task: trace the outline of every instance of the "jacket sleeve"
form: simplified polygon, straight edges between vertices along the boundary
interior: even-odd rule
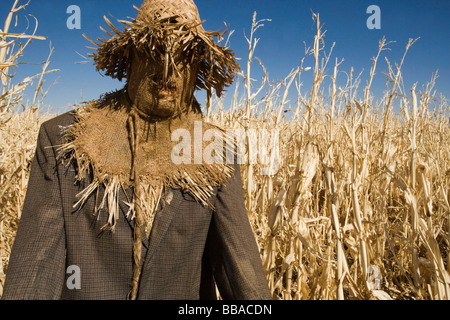
[[[21,217],[10,257],[6,275],[4,291],[2,299],[9,300],[51,300],[60,298],[65,278],[65,236],[61,197],[56,166],[55,148],[51,142],[44,124],[39,132],[35,157],[32,163],[28,186]]]
[[[218,190],[210,232],[208,239],[209,253],[211,258],[210,262],[213,266],[213,273],[215,281],[222,298],[226,300],[271,300],[271,295],[263,269],[261,259],[255,237],[252,230],[245,206],[240,169],[239,165],[235,165],[235,175],[229,182]]]

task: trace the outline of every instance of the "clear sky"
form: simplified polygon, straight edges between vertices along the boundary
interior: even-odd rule
[[[391,50],[384,53],[380,61],[374,85],[374,93],[380,95],[386,84],[384,73],[387,69],[386,56],[392,64],[400,62],[409,38],[420,38],[409,51],[402,70],[407,91],[416,82],[419,89],[430,80],[434,72],[439,71],[436,89],[450,99],[450,0],[444,0],[258,0],[196,0],[202,20],[206,20],[204,25],[206,30],[219,30],[226,21],[230,29],[235,31],[231,38],[230,47],[242,59],[241,64],[245,64],[248,48],[244,35],[249,35],[253,13],[257,11],[257,19],[272,19],[255,34],[260,40],[255,54],[265,64],[271,80],[283,79],[304,57],[304,43],[311,46],[315,32],[315,26],[312,19],[312,12],[319,13],[326,32],[326,49],[328,53],[334,41],[335,45],[328,70],[331,75],[335,59],[345,59],[340,69],[347,72],[353,67],[357,75],[361,72],[364,86],[371,68],[371,58],[377,54],[379,40],[384,36],[390,41],[397,41],[389,46]],[[98,98],[102,93],[121,88],[124,84],[106,77],[95,71],[92,62],[79,64],[85,59],[78,54],[86,56],[92,50],[85,48],[91,44],[82,37],[83,32],[93,39],[105,36],[98,26],[108,28],[102,15],[123,19],[137,16],[133,5],[140,6],[142,0],[32,0],[27,8],[19,12],[17,26],[10,31],[23,32],[27,25],[26,15],[34,15],[39,21],[37,34],[48,37],[47,41],[34,41],[21,61],[35,63],[46,60],[50,45],[55,48],[50,68],[61,69],[57,73],[47,76],[44,89],[56,80],[44,102],[54,112],[63,112],[65,106]],[[378,5],[381,10],[381,29],[369,30],[365,22],[371,16],[365,12],[370,5]],[[69,30],[65,24],[70,16],[66,11],[70,5],[77,5],[81,11],[81,29]],[[40,66],[22,65],[17,68],[16,80],[39,72]],[[0,29],[14,0],[1,0]],[[310,58],[303,67],[313,66],[313,62]],[[309,75],[305,74],[305,92],[307,89]],[[34,20],[29,17],[30,25],[29,32],[33,29]],[[254,63],[255,77],[258,77],[258,66]]]

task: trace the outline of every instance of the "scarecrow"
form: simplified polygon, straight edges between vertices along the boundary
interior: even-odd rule
[[[205,147],[183,149],[185,162],[175,163],[172,158],[179,142],[173,139],[174,132],[188,133],[191,138],[200,124],[203,131],[221,129],[204,121],[199,104],[194,97],[195,90],[202,89],[221,95],[225,87],[231,84],[238,65],[232,52],[214,41],[213,37],[222,37],[223,33],[205,31],[194,3],[190,0],[144,0],[135,21],[119,21],[126,26],[121,32],[105,17],[112,31],[109,39],[99,39],[93,58],[97,68],[113,78],[126,80],[125,87],[44,123],[41,128],[22,215],[8,267],[3,299],[216,299],[216,287],[223,299],[271,299],[253,232],[245,210],[239,166],[225,161],[198,161],[194,150],[203,152]],[[235,150],[219,139],[214,141],[215,159],[225,159],[224,154]],[[78,270],[78,274],[70,274],[67,270]]]

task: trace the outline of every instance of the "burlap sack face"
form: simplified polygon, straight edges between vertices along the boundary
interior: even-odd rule
[[[194,3],[190,1],[172,1],[146,0],[142,5],[137,16],[136,21],[146,24],[156,23],[155,27],[164,35],[164,39],[155,39],[151,46],[140,50],[135,48],[131,49],[127,86],[128,95],[140,112],[145,115],[165,118],[177,116],[184,112],[188,111],[188,106],[192,105],[195,88],[195,83],[198,76],[199,67],[198,58],[194,53],[183,46],[183,38],[173,31],[173,26],[179,26],[177,30],[185,32],[191,29],[203,30],[198,12]]]
[[[184,112],[189,111],[189,107],[193,104],[195,87],[195,82],[198,75],[198,63],[188,61],[188,57],[183,53],[176,54],[172,53],[170,56],[174,57],[176,68],[168,68],[165,61],[159,57],[155,59],[149,58],[144,52],[140,52],[133,50],[127,85],[127,89],[128,95],[135,106],[143,114],[149,116],[154,116],[160,118],[167,118],[177,116]]]

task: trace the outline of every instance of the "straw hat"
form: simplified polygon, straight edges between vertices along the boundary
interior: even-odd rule
[[[114,34],[100,28],[109,35],[110,39],[98,39],[99,44],[84,36],[97,46],[95,53],[91,54],[96,65],[97,71],[103,70],[107,76],[121,80],[126,77],[133,48],[155,60],[160,59],[173,70],[177,69],[174,57],[184,53],[187,63],[197,63],[199,72],[195,85],[195,89],[215,90],[217,95],[220,96],[224,88],[233,82],[235,72],[239,67],[232,51],[214,41],[212,37],[217,37],[220,41],[226,32],[204,31],[196,5],[192,0],[145,0],[142,4],[138,14],[134,21],[117,20],[126,26],[121,32],[104,16],[105,20]]]
[[[170,18],[176,16],[178,16],[180,20],[186,22],[193,21],[197,23],[201,23],[200,17],[196,6],[193,1],[189,0],[179,0],[175,1],[161,0],[145,0],[142,4],[137,17],[136,20],[141,20],[158,18]]]

